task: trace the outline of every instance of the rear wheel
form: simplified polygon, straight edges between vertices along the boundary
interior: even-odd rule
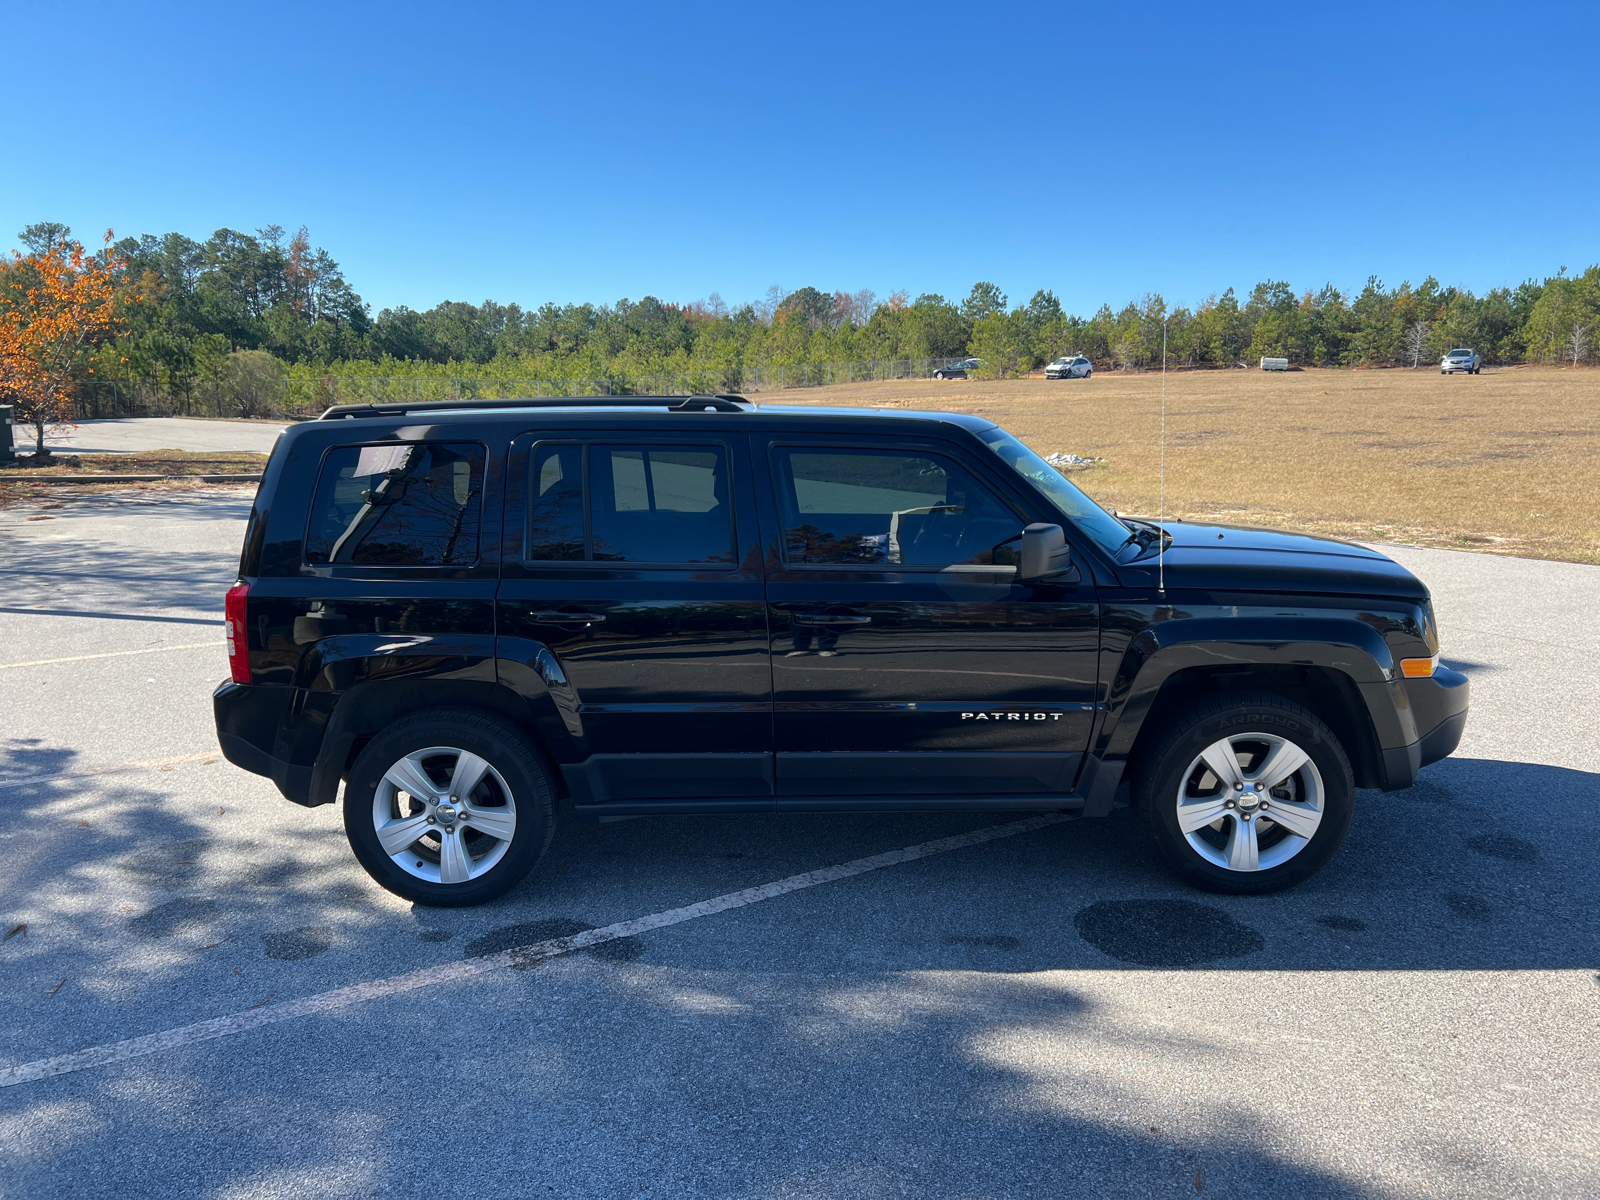
[[[1341,845],[1353,814],[1353,778],[1346,754],[1328,727],[1309,711],[1280,697],[1263,694],[1214,699],[1201,704],[1182,715],[1149,755],[1139,777],[1137,797],[1145,827],[1165,863],[1185,882],[1208,891],[1257,895],[1295,885],[1318,871]]]
[[[344,814],[347,835],[358,860],[380,886],[417,904],[439,907],[471,906],[499,896],[520,882],[543,856],[553,833],[554,788],[537,752],[518,732],[492,717],[464,711],[438,710],[405,717],[384,730],[364,749],[351,770],[345,791]]]

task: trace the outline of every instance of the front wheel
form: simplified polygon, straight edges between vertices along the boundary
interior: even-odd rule
[[[537,752],[517,731],[489,716],[467,711],[435,710],[400,719],[369,742],[352,767],[345,790],[344,820],[351,847],[363,867],[385,889],[423,906],[441,907],[473,906],[501,895],[522,880],[544,855],[553,834],[554,788]]]
[[[1146,829],[1166,865],[1185,882],[1204,890],[1235,894],[1260,894],[1290,887],[1310,877],[1330,859],[1344,839],[1353,814],[1354,782],[1347,756],[1330,729],[1311,712],[1277,696],[1262,694],[1211,699],[1185,712],[1147,757],[1137,782],[1137,800]]]

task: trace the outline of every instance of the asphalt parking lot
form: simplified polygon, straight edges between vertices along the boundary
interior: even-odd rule
[[[64,499],[0,509],[0,925],[0,998],[0,1195],[781,1197],[1593,1195],[1600,1192],[1600,744],[1598,567],[1392,547],[1435,591],[1448,661],[1474,677],[1474,711],[1462,747],[1405,794],[1361,793],[1351,837],[1332,865],[1297,891],[1256,899],[1210,897],[1178,886],[1144,853],[1125,809],[1100,822],[1013,823],[996,815],[662,818],[590,826],[563,819],[545,867],[503,901],[473,911],[416,909],[371,885],[347,851],[337,809],[300,810],[216,754],[208,694],[224,674],[220,598],[234,574],[248,489]],[[600,929],[589,948],[545,958],[494,953]],[[86,1050],[57,1075],[27,1066]],[[188,1029],[126,1051],[117,1042]]]

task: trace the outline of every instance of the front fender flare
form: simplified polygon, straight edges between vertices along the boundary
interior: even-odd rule
[[[1096,753],[1101,758],[1124,759],[1133,746],[1145,718],[1167,681],[1177,672],[1198,668],[1243,669],[1263,665],[1318,668],[1343,674],[1359,692],[1381,747],[1405,745],[1417,738],[1391,649],[1377,629],[1357,619],[1288,616],[1279,618],[1180,618],[1149,625],[1130,641],[1108,688],[1106,714],[1096,738]]]

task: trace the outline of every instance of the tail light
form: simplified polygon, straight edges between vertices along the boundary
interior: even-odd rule
[[[236,584],[227,591],[225,602],[225,619],[227,652],[233,681],[248,684],[251,680],[247,631],[247,601],[249,585],[241,582]]]

